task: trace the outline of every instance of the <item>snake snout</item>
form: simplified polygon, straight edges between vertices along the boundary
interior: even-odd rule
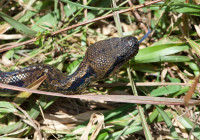
[[[121,38],[123,39],[123,42],[128,43],[126,44],[130,47],[137,48],[139,47],[139,44],[137,38],[136,38],[132,36],[129,36]]]

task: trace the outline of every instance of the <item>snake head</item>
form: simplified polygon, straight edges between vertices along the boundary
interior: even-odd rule
[[[135,37],[129,36],[125,37],[119,38],[111,38],[107,40],[100,41],[96,43],[91,45],[86,52],[85,59],[84,57],[84,62],[90,66],[94,71],[97,79],[102,79],[107,77],[111,74],[115,72],[130,59],[135,56],[138,52],[139,46],[138,40]]]
[[[137,38],[136,38],[132,36],[128,36],[126,37],[118,38],[120,39],[119,43],[116,48],[117,48],[118,51],[117,55],[116,66],[119,63],[123,63],[124,65],[124,61],[126,63],[129,59],[135,56],[138,52],[139,48],[139,44]]]

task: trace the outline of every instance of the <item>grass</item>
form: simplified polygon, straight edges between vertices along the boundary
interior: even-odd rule
[[[144,1],[138,1],[134,4],[129,1],[117,1],[98,0],[81,2],[77,2],[66,0],[57,1],[59,0],[50,1],[46,0],[40,1],[25,0],[20,3],[13,1],[8,2],[4,0],[0,3],[1,10],[0,11],[0,71],[10,71],[26,67],[33,64],[40,63],[49,64],[64,72],[69,74],[74,72],[81,61],[88,46],[96,41],[106,39],[111,37],[132,35],[140,39],[144,35],[148,24],[152,30],[151,36],[140,44],[140,50],[136,57],[130,60],[129,63],[122,67],[118,73],[107,79],[94,83],[84,94],[99,95],[97,96],[73,96],[81,99],[70,99],[46,95],[35,95],[25,90],[14,94],[7,91],[0,91],[0,139],[98,139],[96,140],[106,139],[200,139],[199,116],[199,103],[197,100],[193,106],[187,106],[188,102],[191,98],[199,100],[199,75],[200,63],[199,59],[200,49],[200,35],[199,18],[200,8],[198,4],[186,0],[146,1],[146,5],[141,5]],[[28,87],[35,91],[45,78],[45,76]],[[138,98],[143,105],[133,104],[138,100],[126,95],[134,95],[143,96],[147,101]],[[193,83],[192,87],[179,85],[183,83]],[[175,99],[183,99],[184,97],[188,99],[178,101]],[[116,94],[124,95],[122,96],[112,96]],[[116,99],[119,103],[113,103]],[[104,94],[110,96],[99,96]],[[139,87],[139,83],[144,85]],[[157,83],[162,85],[152,85]],[[171,85],[173,82],[178,84]],[[147,98],[148,96],[156,98]],[[153,105],[158,102],[159,105]],[[190,100],[193,104],[194,100]],[[113,17],[114,12],[115,20]],[[56,96],[60,95],[55,93]]]

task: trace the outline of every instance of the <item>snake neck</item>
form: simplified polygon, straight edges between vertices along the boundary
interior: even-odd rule
[[[55,91],[64,93],[73,94],[82,92],[89,84],[92,81],[96,78],[96,75],[93,69],[85,63],[81,63],[77,70],[72,74],[68,76],[63,77],[62,72],[60,76],[60,78],[61,79],[57,80],[58,76],[54,76],[57,78],[55,79],[52,78],[54,77],[47,79],[48,86],[49,84],[54,90]]]
[[[0,72],[0,83],[1,83],[18,86],[22,87],[26,87],[46,74],[46,78],[43,87],[51,91],[60,92],[67,94],[74,94],[84,90],[87,85],[96,77],[95,73],[93,69],[85,63],[81,63],[77,70],[72,74],[68,76],[64,74],[60,71],[49,65],[42,64],[29,66],[29,67],[17,71],[9,72]]]

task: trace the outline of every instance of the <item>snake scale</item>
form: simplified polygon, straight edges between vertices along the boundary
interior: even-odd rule
[[[66,94],[74,94],[82,92],[89,84],[90,82],[104,79],[108,77],[115,72],[130,59],[134,57],[138,52],[139,47],[139,43],[136,38],[131,36],[119,38],[117,37],[108,39],[97,42],[89,46],[82,61],[76,71],[72,74],[68,76],[56,69],[49,65],[45,64],[41,64],[29,66],[25,68],[16,71],[10,72],[0,72],[0,83],[18,86],[22,87],[26,87],[44,75],[46,74],[45,85],[49,90]]]

